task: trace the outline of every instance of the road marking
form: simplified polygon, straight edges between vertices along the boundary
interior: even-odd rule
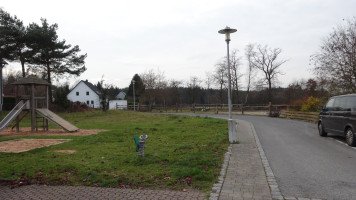
[[[334,138],[328,137],[330,139],[342,144],[355,150],[356,150],[356,147],[352,147],[348,145],[348,144]]]

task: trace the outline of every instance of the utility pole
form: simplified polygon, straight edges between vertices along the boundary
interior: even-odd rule
[[[135,111],[135,80],[132,80],[133,86],[133,91],[134,105],[134,113]]]

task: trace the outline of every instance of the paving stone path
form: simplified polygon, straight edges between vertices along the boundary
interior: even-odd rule
[[[272,198],[271,193],[264,168],[255,140],[251,127],[249,122],[238,120],[237,125],[237,137],[240,144],[233,144],[232,147],[230,159],[228,166],[226,177],[223,184],[219,199],[222,200],[231,200],[229,199],[238,200],[245,200],[249,199],[260,200],[271,200]]]
[[[206,199],[206,195],[204,193],[192,191],[182,192],[184,191],[146,190],[119,189],[113,188],[107,188],[75,186],[54,186],[32,185],[24,186],[17,188],[12,189],[7,186],[0,186],[0,200],[38,200],[42,199],[71,200],[83,200],[81,199],[90,200],[107,199],[114,200],[116,199],[149,200],[155,199],[160,200],[176,200],[180,199],[195,200],[201,200]]]

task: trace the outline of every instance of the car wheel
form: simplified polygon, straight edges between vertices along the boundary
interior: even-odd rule
[[[325,137],[327,136],[327,132],[325,132],[324,128],[321,122],[318,124],[319,134],[320,136]]]
[[[346,132],[346,141],[349,146],[354,146],[352,147],[356,146],[356,139],[355,134],[351,128],[348,128]]]

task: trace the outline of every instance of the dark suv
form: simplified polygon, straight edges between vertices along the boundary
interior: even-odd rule
[[[356,137],[355,133],[356,127],[356,94],[352,94],[350,95],[346,95],[336,96],[329,99],[329,100],[323,108],[319,115],[318,126],[320,136],[326,137],[327,133],[331,133],[341,135],[346,137],[346,141],[348,145],[352,146],[356,146]]]

